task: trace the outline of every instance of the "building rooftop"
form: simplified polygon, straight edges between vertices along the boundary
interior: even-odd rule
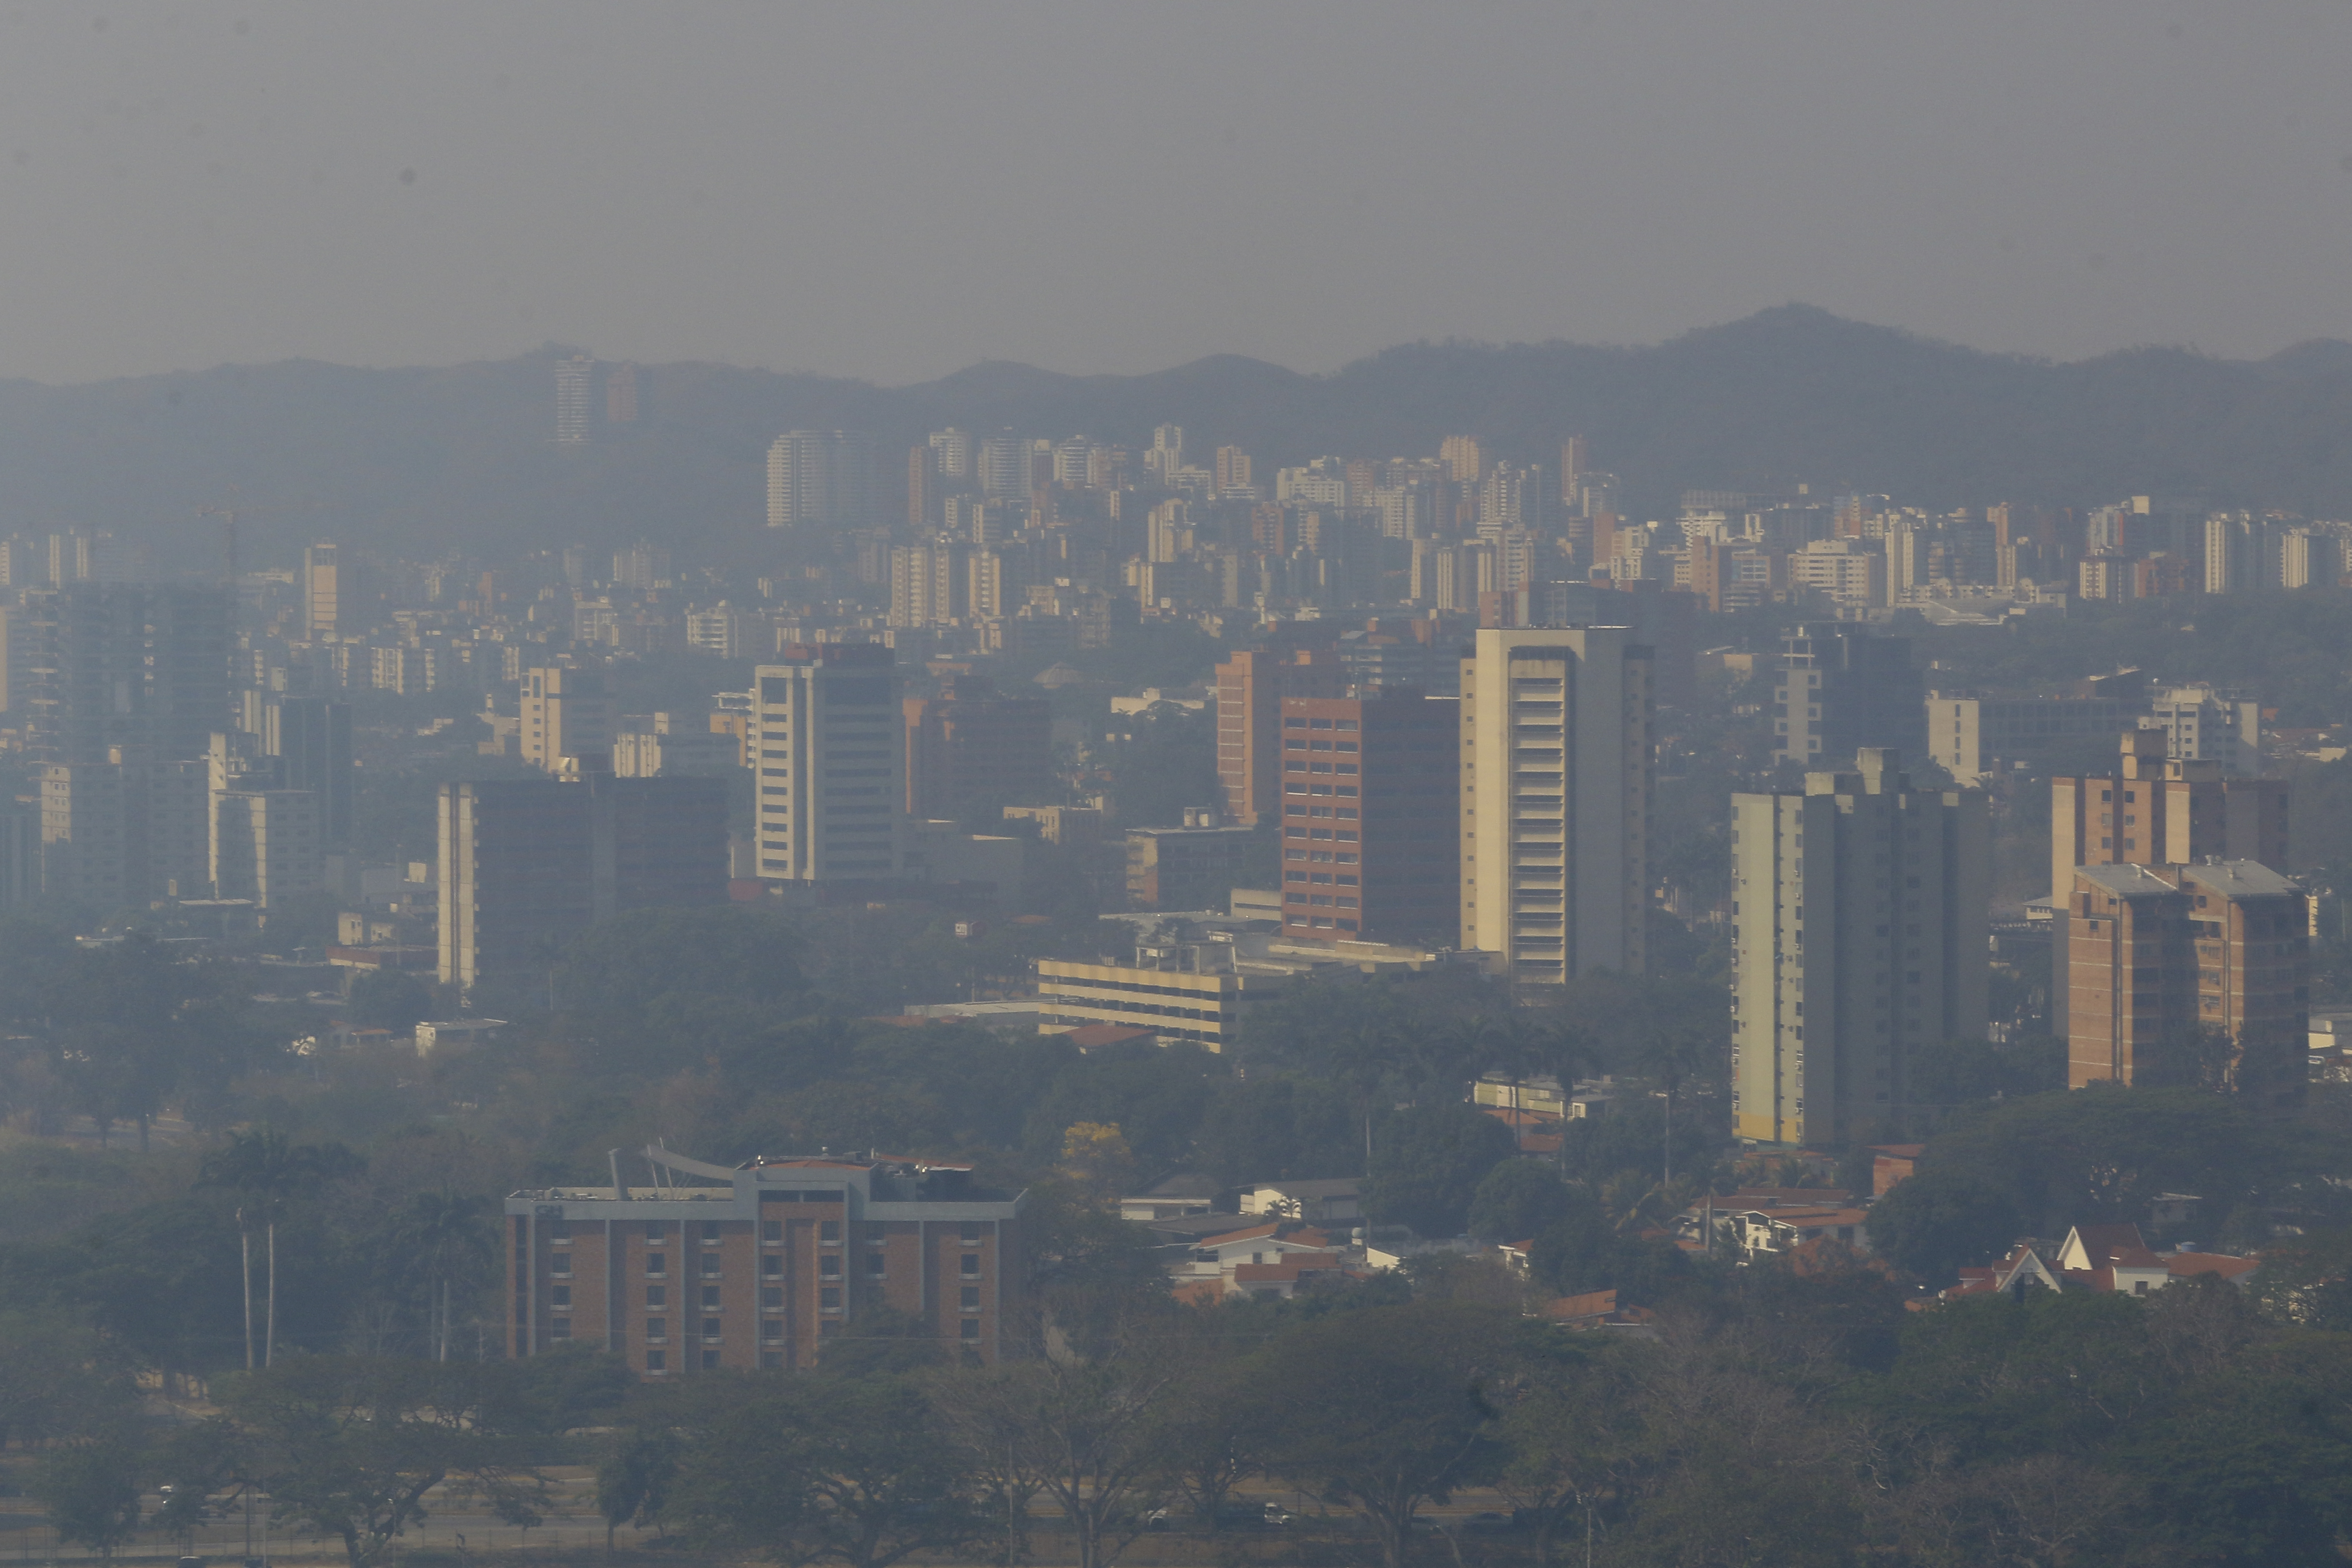
[[[2232,899],[2261,897],[2299,897],[2305,891],[2299,883],[2255,861],[2243,859],[2184,866],[2183,879],[2202,889]]]
[[[2142,866],[2134,863],[2076,867],[2074,874],[2116,897],[2129,899],[2177,895],[2179,889]]]

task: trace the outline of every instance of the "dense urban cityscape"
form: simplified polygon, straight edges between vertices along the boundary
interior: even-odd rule
[[[0,15],[0,1563],[336,1568],[2324,1568],[2352,1557],[2352,310],[2347,7],[1832,5],[740,6],[176,0]]]
[[[903,1400],[941,1424],[939,1453],[861,1454],[950,1479],[921,1507],[863,1500],[866,1526],[953,1552],[1029,1506],[1106,1562],[1173,1516],[1262,1527],[1299,1507],[1317,1446],[1264,1405],[1214,1391],[1399,1356],[1398,1376],[1461,1375],[1416,1336],[1581,1364],[1603,1347],[1675,1342],[1777,1279],[1800,1338],[1829,1338],[1889,1400],[1904,1319],[2008,1303],[2027,1336],[2130,1332],[2123,1320],[2051,1318],[2026,1300],[2149,1296],[2263,1344],[2262,1317],[2327,1323],[2340,1217],[2327,1152],[2351,1079],[2340,697],[2326,672],[2263,658],[2253,626],[2343,659],[2344,522],[2202,508],[2157,495],[2076,510],[1992,499],[1933,513],[1885,495],[1686,491],[1675,517],[1638,520],[1575,434],[1534,455],[1446,436],[1434,454],[1265,464],[1244,442],[1199,453],[1161,424],[1145,445],[942,428],[898,457],[856,431],[787,431],[768,450],[764,525],[687,566],[652,536],[614,551],[422,561],[319,539],[293,562],[248,560],[236,516],[193,569],[78,527],[5,543],[11,1122],[66,1210],[92,1217],[26,1237],[13,1289],[27,1338],[94,1334],[8,1406],[9,1431],[89,1429],[77,1412],[147,1387],[254,1462],[291,1432],[222,1376],[288,1362],[347,1402],[352,1354],[413,1358],[364,1398],[587,1403],[632,1435],[591,1468],[606,1526],[672,1526],[715,1545],[748,1529],[731,1482],[700,1460],[676,1479],[661,1391],[727,1407],[710,1376],[823,1374],[765,1415],[866,1432]],[[1675,1530],[1658,1445],[1675,1438],[1632,1350],[1601,1355],[1602,1380],[1634,1379],[1564,1433],[1456,1409],[1494,1459],[1433,1465],[1405,1503],[1324,1492],[1400,1562],[1423,1511],[1463,1489],[1508,1507],[1430,1515],[1496,1549],[1556,1529]],[[223,1503],[109,1515],[195,1543],[299,1523],[371,1561],[413,1530],[429,1543],[423,1491],[364,1521],[320,1495],[259,1505],[260,1476],[169,1445],[136,1461],[117,1437],[59,1451],[55,1523],[82,1493],[169,1472]],[[585,1505],[547,1490],[561,1455],[510,1424],[436,1473],[465,1472],[478,1531]],[[548,430],[557,451],[586,455],[646,416],[654,376],[582,355],[552,359]],[[1024,1409],[1024,1441],[1048,1443],[1090,1400],[1150,1405],[1096,1476],[995,1470],[971,1436]],[[1108,1367],[1085,1387],[998,1384],[1031,1365],[1040,1313]],[[119,1179],[117,1152],[186,1173],[193,1190],[145,1210],[88,1195]],[[596,1357],[602,1394],[527,1369]],[[1206,1471],[1180,1436],[1206,1420],[1224,1457]],[[1355,1311],[1388,1310],[1405,1338],[1385,1352]],[[761,1528],[834,1541],[842,1518]],[[1227,1500],[1257,1485],[1293,1488],[1289,1505]]]

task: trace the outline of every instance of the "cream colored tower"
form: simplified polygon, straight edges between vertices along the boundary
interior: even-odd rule
[[[1559,984],[1601,968],[1638,973],[1645,967],[1644,923],[1648,900],[1646,821],[1652,773],[1650,651],[1622,626],[1568,629],[1480,630],[1461,675],[1462,948],[1497,954],[1503,973],[1515,982]]]
[[[1879,1138],[1911,1096],[1909,1070],[1918,1050],[1949,1038],[1984,1039],[1988,1022],[1990,857],[1985,797],[1976,791],[1913,791],[1894,750],[1861,749],[1852,771],[1807,773],[1804,794],[1736,794],[1732,798],[1734,968],[1733,1058],[1735,1131],[1741,1139],[1777,1144],[1842,1143]]]

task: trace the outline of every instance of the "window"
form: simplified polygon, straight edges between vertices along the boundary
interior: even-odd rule
[[[820,1259],[820,1277],[828,1279],[838,1279],[842,1273],[841,1259],[836,1257],[824,1257]]]
[[[981,1336],[981,1321],[973,1317],[961,1320],[960,1338],[969,1341],[977,1341]]]
[[[783,1238],[783,1226],[781,1220],[763,1220],[761,1224],[761,1242],[768,1244],[781,1243]]]
[[[980,1288],[975,1286],[965,1286],[961,1289],[961,1308],[967,1311],[977,1311],[981,1306],[981,1294]]]
[[[646,1306],[649,1309],[656,1310],[665,1308],[667,1304],[666,1297],[667,1293],[665,1286],[648,1286],[646,1289]]]
[[[841,1290],[837,1288],[828,1287],[820,1289],[820,1310],[829,1312],[838,1312],[841,1309]]]
[[[980,1222],[967,1221],[961,1224],[961,1239],[965,1246],[978,1245],[982,1238],[982,1226]]]
[[[760,1271],[762,1276],[771,1278],[781,1277],[782,1270],[782,1258],[777,1255],[763,1255],[760,1261]]]
[[[658,1243],[663,1239],[665,1222],[657,1220],[646,1222],[645,1231],[647,1240]]]
[[[568,1309],[571,1305],[571,1288],[567,1285],[561,1285],[551,1288],[551,1306],[559,1309]]]
[[[761,1307],[766,1310],[782,1310],[783,1307],[783,1289],[780,1287],[762,1288],[761,1294]]]
[[[968,1279],[977,1279],[980,1274],[980,1259],[977,1254],[966,1253],[961,1255],[960,1271],[962,1277]]]
[[[761,1363],[763,1369],[781,1369],[785,1365],[784,1355],[781,1350],[765,1350],[761,1352]]]
[[[650,1373],[658,1373],[666,1372],[666,1351],[656,1349],[646,1352],[646,1371]]]
[[[571,1336],[571,1319],[567,1317],[556,1317],[551,1321],[551,1338],[556,1341],[568,1341]]]
[[[659,1342],[667,1339],[667,1319],[662,1317],[648,1317],[645,1323],[646,1337],[649,1342]]]
[[[568,1221],[562,1219],[549,1221],[548,1234],[551,1242],[566,1242],[570,1239]]]
[[[706,1349],[701,1352],[700,1364],[704,1370],[717,1370],[720,1365],[720,1352],[714,1349]]]
[[[646,1258],[646,1268],[648,1276],[657,1278],[666,1276],[666,1254],[661,1252],[647,1252]]]
[[[820,1242],[824,1244],[838,1245],[842,1238],[842,1222],[835,1220],[822,1220],[820,1224]]]
[[[705,1278],[717,1277],[721,1273],[721,1258],[717,1253],[704,1254],[700,1259],[700,1272]]]
[[[866,1272],[868,1278],[880,1279],[886,1277],[887,1266],[887,1255],[878,1252],[869,1255]]]
[[[782,1320],[779,1318],[762,1319],[761,1329],[761,1336],[763,1341],[781,1341],[784,1336],[784,1327]]]
[[[702,1225],[701,1234],[703,1242],[707,1245],[717,1244],[721,1238],[721,1221],[704,1221]]]
[[[551,1272],[558,1278],[570,1276],[571,1271],[571,1256],[567,1253],[559,1252],[551,1255]]]
[[[721,1304],[721,1291],[719,1287],[709,1286],[701,1289],[701,1306],[706,1310],[718,1310]]]
[[[706,1317],[701,1320],[701,1335],[707,1341],[720,1339],[722,1333],[722,1320],[716,1317]]]

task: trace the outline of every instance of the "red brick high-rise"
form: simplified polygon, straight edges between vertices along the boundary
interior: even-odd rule
[[[1406,688],[1372,698],[1288,698],[1281,704],[1283,931],[1287,939],[1450,945],[1456,933],[1460,852],[1458,701],[1427,697]]]
[[[1326,647],[1276,650],[1261,649],[1239,652],[1217,668],[1218,771],[1223,786],[1225,816],[1238,825],[1250,826],[1280,819],[1282,794],[1281,703],[1289,697],[1339,697],[1345,689],[1346,674],[1335,652]]]

